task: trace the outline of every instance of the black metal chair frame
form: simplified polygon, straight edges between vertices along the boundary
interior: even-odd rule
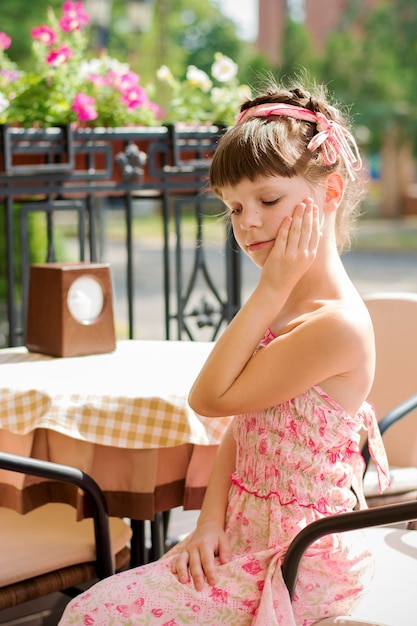
[[[384,506],[358,511],[333,515],[314,521],[298,533],[291,543],[286,553],[282,567],[283,578],[292,598],[294,593],[301,559],[310,545],[325,535],[367,528],[399,523],[417,519],[417,500],[398,504]],[[411,530],[408,532],[416,532]]]
[[[81,489],[88,497],[91,504],[94,527],[96,550],[96,568],[98,578],[104,578],[114,574],[114,570],[107,507],[106,501],[103,493],[96,481],[84,472],[74,467],[8,453],[0,452],[0,468],[8,470],[72,484]]]

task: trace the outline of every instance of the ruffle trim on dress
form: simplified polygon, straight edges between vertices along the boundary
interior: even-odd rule
[[[232,475],[231,480],[232,484],[242,491],[257,498],[267,501],[272,498],[276,498],[278,501],[281,507],[289,506],[296,503],[299,507],[307,509],[312,509],[321,514],[331,514],[353,510],[351,507],[341,507],[336,510],[334,506],[329,506],[327,499],[323,497],[319,498],[316,502],[308,503],[301,503],[298,498],[294,497],[287,500],[282,498],[279,492],[271,491],[267,495],[261,494],[257,491],[251,490],[246,487],[236,478]]]

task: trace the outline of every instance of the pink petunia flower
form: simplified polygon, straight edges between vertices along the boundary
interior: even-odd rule
[[[31,34],[34,39],[37,39],[47,46],[53,45],[56,41],[57,37],[56,31],[47,25],[40,25],[42,26],[35,27],[31,30]]]
[[[9,48],[11,44],[11,39],[6,33],[2,32],[0,32],[0,49],[5,50]]]
[[[81,92],[74,97],[74,98],[71,110],[77,114],[79,121],[90,121],[95,119],[99,116],[94,106],[95,104],[95,99]]]
[[[106,84],[123,93],[127,89],[131,87],[136,86],[139,82],[139,76],[133,72],[128,72],[124,74],[119,73],[113,70],[109,70],[106,75]]]
[[[115,87],[116,87],[122,92],[123,92],[139,85],[140,78],[139,75],[132,71],[117,75],[113,78]],[[115,74],[114,72],[111,74]]]
[[[92,82],[95,86],[100,87],[102,87],[110,84],[108,80],[107,77],[99,74],[91,74],[88,76],[88,80]]]
[[[146,105],[148,109],[154,113],[156,117],[158,117],[162,119],[165,117],[165,113],[163,109],[159,105],[155,103],[150,100],[148,100],[147,105]]]
[[[68,1],[64,3],[62,8],[63,14],[59,21],[60,28],[65,32],[72,32],[78,30],[90,21],[90,17],[85,11],[82,2],[76,2]]]
[[[144,88],[137,85],[138,86],[133,86],[123,92],[121,98],[122,102],[129,110],[138,108],[148,103],[148,98],[146,92]]]
[[[0,75],[4,80],[5,83],[8,84],[13,82],[17,80],[21,77],[22,73],[20,71],[16,70],[0,69]]]
[[[61,46],[56,49],[52,49],[48,55],[46,56],[46,60],[48,64],[52,65],[57,66],[63,65],[73,54],[71,49],[66,46]]]
[[[85,12],[83,2],[81,1],[72,2],[71,0],[66,0],[63,4],[62,8],[63,14],[75,13],[84,24],[88,23],[91,17]]]

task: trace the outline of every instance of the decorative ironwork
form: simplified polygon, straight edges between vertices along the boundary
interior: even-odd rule
[[[24,344],[25,294],[29,261],[28,250],[28,215],[33,212],[45,212],[47,228],[47,248],[45,255],[48,261],[56,258],[53,232],[56,217],[70,210],[78,213],[79,259],[99,260],[103,200],[115,199],[124,211],[125,231],[128,331],[129,339],[135,336],[135,283],[133,219],[133,198],[157,197],[162,205],[161,215],[164,237],[162,254],[163,276],[163,296],[165,312],[165,336],[171,338],[173,322],[177,327],[177,339],[198,338],[189,325],[194,318],[196,330],[211,328],[215,337],[222,325],[233,317],[240,305],[240,275],[239,256],[230,234],[225,242],[224,267],[225,287],[219,287],[207,262],[205,241],[203,237],[204,203],[214,201],[206,191],[206,181],[210,159],[223,128],[215,127],[179,128],[172,126],[145,128],[95,129],[62,127],[47,129],[13,128],[3,124],[0,128],[0,199],[3,203],[6,264],[8,346]],[[186,204],[194,206],[197,231],[191,276],[186,280],[182,266],[182,208]],[[173,251],[169,227],[173,205],[174,209],[176,240]],[[16,245],[15,224],[17,214],[21,219],[20,251]],[[199,304],[195,301],[196,285],[203,280],[203,287]],[[17,255],[22,265],[21,277],[15,263]],[[89,246],[84,249],[85,239]]]
[[[193,262],[188,280],[184,281],[182,230],[182,214],[184,206],[190,203],[190,199],[186,197],[179,197],[175,203],[175,231],[176,247],[175,264],[177,299],[178,304],[176,314],[171,314],[170,318],[177,321],[177,336],[180,340],[184,333],[190,339],[196,339],[195,335],[190,326],[189,321],[194,320],[198,329],[207,328],[213,328],[213,332],[208,339],[215,339],[219,332],[223,323],[228,321],[227,294],[222,297],[211,270],[207,262],[206,251],[203,234],[203,224],[205,216],[204,208],[208,203],[213,201],[213,197],[206,194],[200,194],[193,199],[191,204],[193,208],[196,221],[196,233]],[[204,291],[197,303],[193,297],[197,291],[197,284],[199,279],[203,281]]]
[[[124,151],[117,154],[115,160],[121,171],[123,180],[135,182],[142,182],[143,177],[145,172],[144,167],[147,161],[147,156],[145,152],[141,151],[135,143],[129,142]]]

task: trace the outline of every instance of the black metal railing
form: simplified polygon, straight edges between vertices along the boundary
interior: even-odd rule
[[[220,202],[209,193],[206,182],[210,160],[223,127],[218,126],[187,128],[173,125],[150,128],[90,129],[73,129],[66,126],[47,129],[22,129],[2,125],[0,129],[0,199],[3,203],[4,226],[1,245],[5,252],[3,270],[6,293],[2,298],[5,302],[7,330],[6,345],[23,345],[30,258],[30,215],[44,213],[46,248],[43,263],[58,260],[55,240],[56,218],[64,213],[76,214],[78,247],[77,260],[101,261],[103,246],[103,211],[110,201],[113,211],[121,210],[124,224],[125,271],[128,337],[135,338],[135,268],[134,206],[150,199],[159,201],[163,239],[161,250],[165,335],[167,339],[198,339],[199,330],[210,328],[210,339],[215,339],[223,324],[230,321],[240,306],[241,288],[240,256],[232,234],[224,227],[224,285],[218,285],[218,272],[208,263],[204,233],[204,223],[212,205],[217,203],[216,211],[221,212]],[[184,268],[183,219],[185,212],[192,215],[195,222],[195,238],[192,245],[187,245],[187,262]]]

